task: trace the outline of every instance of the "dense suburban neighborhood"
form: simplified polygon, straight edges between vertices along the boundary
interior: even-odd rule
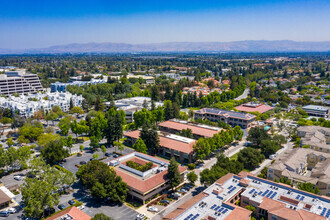
[[[48,220],[71,219],[83,220],[96,219],[144,219],[185,220],[206,219],[210,220],[233,219],[330,219],[330,63],[328,54],[320,55],[294,53],[289,55],[250,54],[234,55],[164,55],[77,55],[0,56],[0,219],[44,219]]]

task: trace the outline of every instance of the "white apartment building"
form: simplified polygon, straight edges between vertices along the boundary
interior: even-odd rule
[[[70,93],[53,93],[47,92],[49,93],[41,94],[43,93],[31,94],[25,95],[23,94],[18,97],[12,96],[7,97],[9,98],[0,97],[0,108],[6,108],[10,109],[15,113],[16,109],[21,117],[33,117],[34,113],[39,110],[43,109],[45,111],[50,111],[53,106],[58,106],[65,112],[69,111],[70,107],[70,100],[72,99],[74,106],[81,106],[83,98],[82,96],[73,95]]]

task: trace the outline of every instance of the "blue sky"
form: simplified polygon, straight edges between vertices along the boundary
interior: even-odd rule
[[[308,41],[330,41],[330,0],[304,0],[298,1],[270,0],[266,1],[258,0],[175,0],[152,1],[136,0],[110,0],[106,1],[96,0],[85,1],[55,0],[14,0],[8,1],[0,0],[2,7],[0,14],[0,48],[22,49],[27,48],[39,48],[57,45],[73,43],[104,42],[131,43],[185,42],[205,42],[251,40],[285,40]]]

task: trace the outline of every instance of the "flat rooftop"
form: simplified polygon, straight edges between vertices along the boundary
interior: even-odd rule
[[[222,116],[226,118],[234,118],[246,120],[250,120],[255,118],[257,117],[251,114],[239,112],[225,110],[213,108],[205,108],[195,111],[195,113],[205,114],[209,114]]]
[[[328,107],[315,105],[307,105],[301,108],[305,109],[314,110],[323,111],[327,111],[330,109]]]
[[[260,207],[276,212],[276,215],[285,217],[287,219],[330,219],[330,198],[325,196],[321,196],[313,194],[293,188],[287,185],[256,177],[251,174],[242,171],[239,175],[229,174],[226,175],[221,178],[203,192],[203,196],[188,207],[182,208],[185,206],[183,205],[168,215],[169,218],[165,217],[164,219],[174,219],[178,220],[197,219],[212,217],[217,220],[224,219],[248,219],[241,216],[246,216],[250,213],[244,212],[242,208],[230,203],[229,200],[238,193],[242,192],[241,196],[249,198],[249,200],[259,204]],[[297,218],[294,216],[299,216],[302,218]]]

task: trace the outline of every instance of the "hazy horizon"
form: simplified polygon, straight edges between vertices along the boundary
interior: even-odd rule
[[[330,40],[330,5],[329,1],[323,0],[308,1],[288,0],[267,1],[259,0],[253,2],[244,0],[234,1],[225,0],[215,1],[208,1],[188,0],[176,1],[170,0],[165,2],[147,1],[130,1],[120,2],[116,0],[108,1],[96,0],[92,2],[88,1],[65,1],[61,0],[54,2],[18,0],[14,2],[6,2],[0,15],[0,27],[2,31],[0,38],[0,48],[15,49],[45,48],[52,46],[79,43],[126,43],[131,44],[179,42],[225,42],[255,40],[282,40],[322,42]]]

